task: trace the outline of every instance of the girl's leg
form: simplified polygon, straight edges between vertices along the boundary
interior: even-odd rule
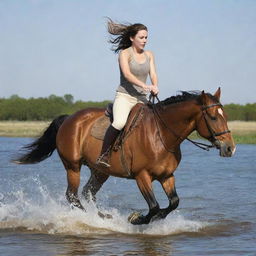
[[[122,93],[117,92],[114,103],[113,108],[113,121],[112,126],[117,129],[120,130],[122,130],[125,125],[128,118],[130,112],[134,105],[136,105],[137,101],[137,99],[129,95]]]
[[[125,94],[117,93],[115,99],[113,107],[113,112],[114,120],[112,124],[113,125],[110,125],[105,134],[102,148],[100,156],[97,160],[96,164],[99,164],[105,167],[110,167],[109,160],[109,154],[108,154],[111,147],[114,143],[121,130],[122,130],[126,123],[129,114],[132,107],[138,102],[134,98],[130,96]]]

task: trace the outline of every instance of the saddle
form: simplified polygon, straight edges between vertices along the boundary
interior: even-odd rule
[[[114,150],[118,150],[118,148],[123,142],[140,123],[142,119],[144,111],[144,109],[146,106],[142,103],[137,103],[132,109],[128,117],[125,127],[121,130],[120,134],[117,139],[113,148]],[[113,104],[109,103],[105,111],[105,115],[102,116],[97,119],[96,120],[91,130],[91,135],[97,139],[102,140],[104,139],[104,136],[106,131],[109,126],[113,121]]]

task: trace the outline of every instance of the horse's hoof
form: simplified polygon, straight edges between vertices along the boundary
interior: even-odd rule
[[[98,212],[99,217],[103,218],[101,219],[106,219],[104,218],[108,219],[112,219],[114,217],[112,215],[108,214],[104,214],[99,211]]]
[[[133,212],[128,218],[128,220],[131,224],[136,225],[144,224],[144,216],[139,212]]]
[[[105,218],[108,219],[113,219],[113,216],[110,214],[105,214]]]
[[[158,221],[163,219],[166,218],[166,214],[165,213],[160,211],[161,212],[159,212],[151,218],[150,222]]]

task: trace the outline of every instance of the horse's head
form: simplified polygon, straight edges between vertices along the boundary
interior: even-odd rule
[[[230,157],[234,154],[235,150],[235,144],[232,136],[227,124],[227,117],[222,106],[220,102],[220,97],[221,91],[219,87],[214,95],[206,94],[203,90],[200,96],[199,101],[201,106],[201,110],[197,118],[196,123],[196,129],[201,136],[209,140],[220,152],[220,156],[226,157]]]

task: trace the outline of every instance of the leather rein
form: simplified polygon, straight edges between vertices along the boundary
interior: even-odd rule
[[[215,118],[209,115],[206,110],[213,107],[218,106],[222,107],[222,103],[215,103],[210,105],[204,106],[201,108],[206,125],[208,130],[211,135],[210,136],[206,138],[212,142],[212,146],[207,144],[194,141],[188,138],[183,138],[182,136],[178,136],[164,121],[161,117],[159,113],[155,104],[155,98],[161,105],[161,102],[158,97],[157,95],[153,95],[151,94],[149,98],[149,103],[151,104],[156,123],[161,141],[167,151],[172,153],[176,152],[174,150],[168,149],[162,137],[161,138],[160,128],[156,118],[160,121],[165,128],[177,138],[177,142],[179,140],[183,141],[185,139],[187,140],[196,146],[204,150],[209,151],[210,149],[211,148],[216,147],[213,143],[219,140],[215,137],[228,133],[230,133],[230,130],[227,130],[217,133],[212,129],[206,117],[208,115],[213,121]]]

